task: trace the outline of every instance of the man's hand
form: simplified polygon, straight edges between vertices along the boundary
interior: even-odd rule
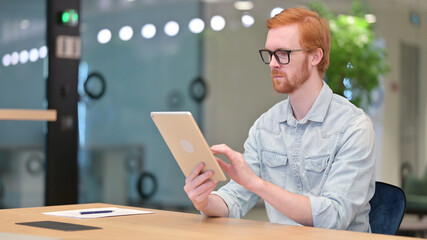
[[[216,158],[221,168],[226,172],[228,176],[236,182],[244,187],[249,190],[251,190],[253,186],[261,180],[250,168],[243,157],[241,153],[235,151],[228,146],[224,144],[216,145],[211,147],[211,151],[216,155],[222,154],[226,156],[230,162],[230,164],[225,163],[225,162],[218,158]]]
[[[187,194],[189,198],[192,202],[196,209],[203,212],[207,209],[208,205],[208,197],[210,193],[214,190],[218,183],[218,181],[208,179],[213,176],[214,172],[210,170],[203,173],[201,172],[205,165],[201,163],[197,165],[186,179],[185,182],[184,190]]]

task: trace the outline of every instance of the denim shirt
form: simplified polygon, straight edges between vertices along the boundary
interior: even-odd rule
[[[305,118],[298,122],[295,118],[288,99],[278,103],[258,118],[249,131],[249,136],[244,145],[245,149],[243,156],[252,170],[263,179],[291,192],[309,197],[310,201],[314,227],[338,229],[366,232],[370,232],[369,216],[370,208],[369,201],[375,192],[375,135],[372,122],[364,112],[339,95],[333,94],[328,85],[324,83],[321,91],[315,102]],[[229,207],[229,217],[236,218],[241,218],[257,203],[259,197],[235,182],[231,181],[214,193],[221,197]],[[301,225],[287,217],[265,201],[266,209],[270,222],[295,225]]]

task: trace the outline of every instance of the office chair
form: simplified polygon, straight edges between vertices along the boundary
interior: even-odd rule
[[[369,219],[372,233],[395,235],[397,232],[402,221],[406,206],[406,200],[405,195],[402,189],[396,186],[381,182],[376,181],[375,185],[376,189],[373,198],[370,200],[371,210],[369,214]]]

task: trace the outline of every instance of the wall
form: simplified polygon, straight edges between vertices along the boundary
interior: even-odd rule
[[[418,94],[420,97],[418,104],[419,116],[418,122],[422,129],[414,129],[419,132],[418,146],[419,168],[414,171],[419,175],[423,172],[426,167],[426,125],[426,104],[427,100],[424,93],[427,92],[426,78],[427,74],[426,65],[427,49],[425,45],[425,39],[427,39],[427,29],[423,21],[418,28],[410,23],[410,13],[414,11],[418,13],[422,20],[427,18],[427,7],[424,1],[388,1],[385,3],[382,1],[371,1],[370,3],[376,14],[378,21],[375,27],[379,37],[385,40],[388,53],[388,61],[391,67],[391,71],[385,78],[385,84],[384,119],[383,123],[384,129],[382,154],[382,165],[381,174],[384,181],[400,185],[400,164],[404,161],[414,161],[411,159],[400,159],[401,153],[401,138],[399,135],[399,126],[405,126],[410,128],[409,123],[400,123],[401,119],[399,109],[402,96],[407,93],[402,92],[402,87],[405,83],[405,79],[401,79],[402,72],[400,72],[401,60],[401,54],[400,50],[401,44],[408,44],[414,46],[418,46],[420,50],[419,56],[420,60],[419,66],[420,70],[419,77],[419,85]]]

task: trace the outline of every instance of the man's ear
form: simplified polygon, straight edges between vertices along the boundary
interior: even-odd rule
[[[318,65],[322,59],[323,57],[323,50],[321,48],[317,48],[312,54],[312,65]]]

